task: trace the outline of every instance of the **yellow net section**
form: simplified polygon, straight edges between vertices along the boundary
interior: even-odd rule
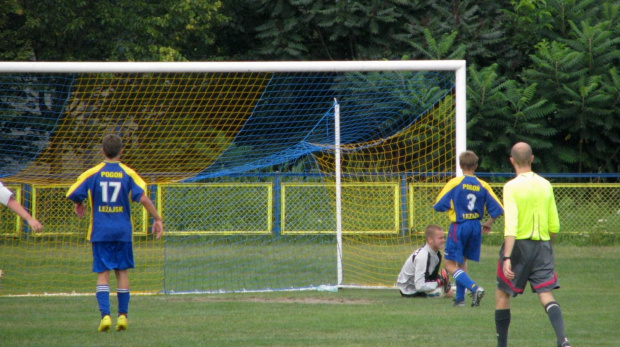
[[[81,172],[101,162],[104,158],[101,152],[101,141],[104,134],[115,133],[122,137],[124,144],[123,162],[137,171],[149,185],[175,181],[194,176],[207,167],[229,146],[251,113],[265,87],[269,75],[263,74],[88,74],[76,75],[71,84],[71,92],[49,137],[34,159],[20,171],[1,180],[15,193],[14,197],[45,225],[43,231],[37,234],[28,231],[23,221],[6,208],[0,209],[0,268],[4,273],[0,286],[0,294],[91,293],[95,291],[95,281],[91,270],[92,258],[90,245],[85,238],[90,223],[87,218],[78,218],[73,211],[73,204],[65,198],[65,193]],[[132,215],[134,230],[134,255],[137,269],[131,273],[132,293],[161,291],[164,275],[164,243],[149,236],[149,220],[141,204],[132,204]],[[114,292],[114,275],[110,286]]]
[[[404,129],[391,137],[363,143],[345,145],[342,149],[341,171],[342,175],[342,221],[343,239],[342,243],[343,285],[392,286],[407,256],[424,244],[423,232],[426,226],[438,218],[432,207],[436,194],[424,190],[425,196],[409,194],[416,185],[441,182],[455,169],[455,130],[454,95],[448,95]],[[329,173],[335,172],[333,152],[322,152],[315,156],[322,170]],[[414,215],[409,206],[419,209]]]
[[[34,162],[15,175],[5,178],[4,182],[55,183],[72,183],[76,178],[75,174],[95,165],[103,160],[100,150],[102,137],[109,132],[119,134],[124,140],[123,162],[134,169],[149,183],[170,182],[193,176],[210,165],[230,144],[251,113],[263,91],[270,75],[263,74],[99,74],[79,75],[73,82],[71,95],[46,147],[42,149]]]
[[[421,196],[411,196],[412,185],[434,183],[454,171],[455,116],[453,72],[386,71],[373,73],[324,71],[315,72],[247,73],[117,73],[0,75],[0,124],[11,130],[0,142],[1,151],[11,154],[0,158],[0,178],[15,192],[15,196],[44,226],[43,232],[34,234],[15,214],[0,209],[0,265],[6,274],[0,283],[0,294],[92,293],[95,289],[90,246],[85,237],[90,221],[76,217],[65,192],[81,173],[102,161],[101,140],[106,133],[120,134],[124,144],[122,162],[135,170],[147,182],[151,199],[155,201],[168,231],[163,241],[149,235],[150,219],[140,204],[132,205],[136,267],[131,276],[132,292],[207,292],[310,288],[336,281],[335,186],[333,99],[338,99],[345,113],[341,129],[344,141],[342,149],[343,263],[345,284],[392,286],[404,259],[424,241],[418,235],[431,220],[431,206],[420,206],[423,214],[411,213],[410,204]]]

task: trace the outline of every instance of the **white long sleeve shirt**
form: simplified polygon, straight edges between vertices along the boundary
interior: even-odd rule
[[[406,260],[398,276],[397,285],[402,293],[408,295],[414,294],[417,292],[429,292],[434,290],[438,287],[437,278],[441,261],[441,254],[437,251],[433,251],[427,243],[425,246],[420,248],[411,254]]]
[[[13,193],[0,182],[0,203],[6,206],[13,195]]]

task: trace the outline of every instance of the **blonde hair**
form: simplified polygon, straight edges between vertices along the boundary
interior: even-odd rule
[[[443,232],[443,230],[440,226],[436,225],[428,225],[425,230],[425,235],[426,239],[433,238],[437,230]]]

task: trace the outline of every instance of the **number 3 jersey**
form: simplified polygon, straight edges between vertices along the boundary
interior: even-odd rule
[[[484,215],[485,209],[492,218],[496,218],[503,213],[503,208],[500,201],[487,183],[471,175],[464,175],[452,179],[446,184],[438,196],[436,202],[433,207],[436,211],[441,212],[448,211],[450,222],[462,222],[470,220],[480,220]]]
[[[130,209],[131,201],[138,202],[146,189],[146,184],[133,169],[117,161],[105,161],[100,164],[82,173],[66,194],[67,198],[74,202],[80,202],[87,200],[91,208],[90,225],[87,238],[92,242],[113,241],[132,242],[132,223]]]

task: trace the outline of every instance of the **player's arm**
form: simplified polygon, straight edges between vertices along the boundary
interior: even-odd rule
[[[491,226],[495,219],[496,218],[490,217],[482,224],[482,232],[485,234],[489,234],[491,231]]]
[[[452,196],[451,192],[460,182],[463,178],[457,178],[451,180],[443,187],[441,191],[438,195],[434,204],[433,207],[437,212],[445,212],[453,209],[452,200]]]
[[[83,201],[89,197],[88,183],[99,169],[101,168],[103,164],[101,164],[96,167],[85,172],[79,176],[77,180],[69,189],[66,194],[66,197],[74,203],[74,211],[78,217],[82,218],[85,214],[86,209]]]
[[[153,227],[152,228],[152,233],[155,234],[157,239],[159,239],[163,232],[163,222],[155,207],[150,198],[149,198],[143,193],[139,201],[154,219]]]
[[[503,268],[504,276],[511,281],[514,277],[514,273],[511,267],[511,261],[510,257],[512,254],[515,242],[515,236],[506,236],[504,240],[504,252],[502,260],[503,264]]]
[[[547,216],[548,224],[548,229],[551,243],[553,243],[558,232],[559,232],[560,228],[559,216],[555,199],[554,195],[553,188],[551,188],[551,195],[549,207]]]
[[[511,257],[514,246],[518,227],[518,217],[519,213],[514,193],[514,188],[511,184],[506,184],[503,189],[504,215],[505,219],[504,222],[505,226],[504,235],[504,253],[501,257]],[[503,268],[504,276],[511,281],[514,277],[514,273],[512,270],[511,259],[503,260]]]
[[[83,202],[75,202],[74,205],[74,211],[79,218],[83,217],[85,213],[85,206]]]
[[[42,226],[40,222],[32,217],[23,207],[18,201],[11,197],[7,203],[7,207],[19,216],[25,220],[26,220],[29,225],[33,231],[37,232],[41,230]]]

